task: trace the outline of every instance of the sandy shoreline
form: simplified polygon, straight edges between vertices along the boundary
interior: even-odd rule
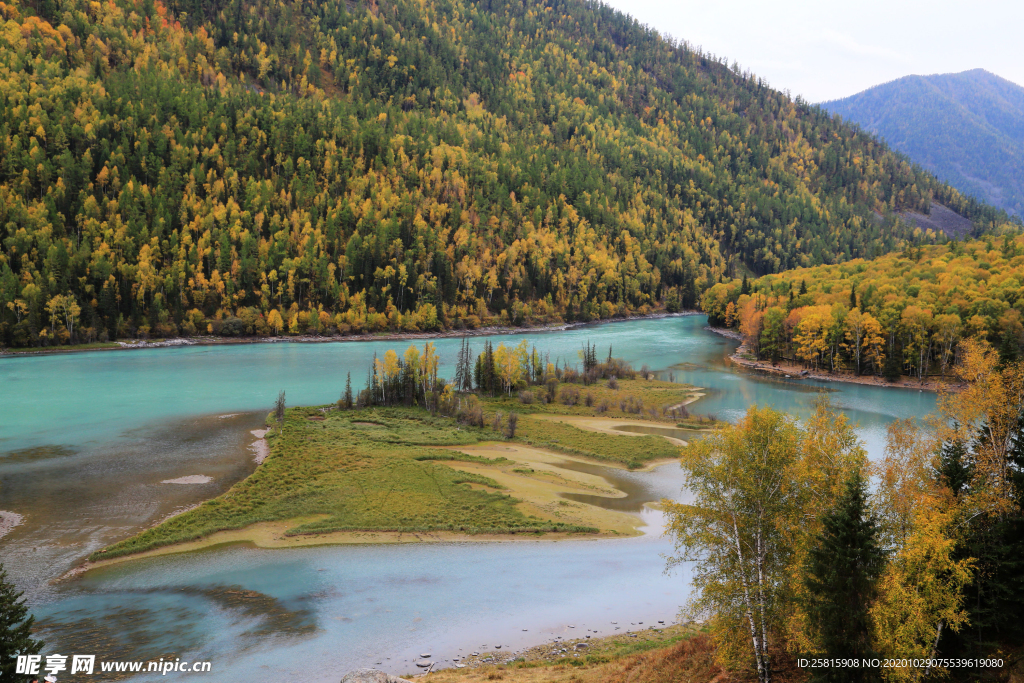
[[[2,538],[23,522],[24,518],[21,514],[8,511],[0,510],[0,538]]]
[[[619,539],[642,536],[642,532],[626,533],[599,532],[591,533],[546,532],[542,535],[530,533],[491,534],[487,533],[473,534],[444,531],[409,532],[374,531],[344,531],[296,536],[286,536],[286,530],[313,519],[293,519],[259,523],[237,530],[219,531],[207,537],[193,541],[165,546],[139,553],[95,561],[87,561],[71,569],[53,583],[63,582],[102,567],[153,557],[190,552],[228,545],[241,545],[263,549],[272,549],[342,545],[478,542],[499,542],[546,541]]]
[[[732,330],[707,326],[705,329],[721,336],[740,342],[740,345],[730,357],[733,362],[748,369],[790,379],[809,379],[833,382],[840,382],[878,387],[907,389],[923,391],[937,392],[943,389],[956,390],[960,386],[956,383],[927,379],[923,382],[911,377],[901,376],[897,382],[891,382],[881,377],[870,375],[856,375],[843,373],[835,374],[818,371],[810,371],[799,364],[788,362],[780,362],[773,365],[771,361],[752,360],[742,355],[750,353],[743,339],[742,335]]]
[[[468,330],[448,330],[439,332],[391,333],[370,333],[330,336],[232,337],[201,336],[186,338],[182,337],[152,341],[142,340],[119,340],[111,343],[117,345],[103,348],[56,347],[43,349],[25,350],[0,349],[0,358],[77,353],[125,351],[141,349],[189,346],[208,346],[271,343],[307,343],[366,342],[418,340],[524,334],[563,331],[609,323],[616,323],[702,315],[700,311],[693,310],[676,313],[659,312],[645,315],[627,316],[587,322],[559,323],[544,325],[519,327],[493,326]]]
[[[249,433],[256,437],[256,441],[249,445],[249,449],[254,452],[254,462],[258,465],[262,464],[270,454],[269,446],[265,438],[271,429],[267,428],[260,430],[253,430]]]

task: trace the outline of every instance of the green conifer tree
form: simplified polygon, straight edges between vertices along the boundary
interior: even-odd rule
[[[353,405],[353,397],[351,385],[351,372],[347,373],[345,390],[341,402],[341,407],[346,410],[352,409]]]
[[[34,617],[30,615],[22,597],[23,593],[16,590],[14,584],[10,581],[2,563],[0,563],[0,681],[18,681],[15,674],[18,655],[35,655],[40,653],[44,642],[31,638]]]
[[[805,568],[803,582],[806,590],[805,607],[809,620],[811,636],[826,658],[856,658],[873,657],[869,609],[875,594],[877,581],[884,565],[884,556],[878,547],[876,522],[868,507],[866,484],[861,474],[857,473],[849,480],[842,496],[823,518],[823,527],[812,547]],[[811,680],[832,683],[849,683],[881,680],[878,669],[861,667],[815,669]]]
[[[968,489],[973,478],[974,465],[970,453],[965,445],[960,440],[943,443],[940,452],[937,474],[940,482],[949,488],[956,498]]]

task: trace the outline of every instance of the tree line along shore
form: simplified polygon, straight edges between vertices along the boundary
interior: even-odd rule
[[[714,285],[703,295],[702,306],[711,324],[738,332],[753,360],[795,364],[805,371],[883,377],[893,381],[906,376],[922,382],[929,379],[951,379],[961,340],[980,337],[995,347],[1004,363],[1024,356],[1024,237],[1007,235],[1000,238],[988,238],[914,247],[870,260],[854,260],[844,264],[798,269],[752,279],[742,278]]]

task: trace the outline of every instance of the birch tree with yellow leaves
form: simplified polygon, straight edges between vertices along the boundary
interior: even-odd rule
[[[833,503],[852,474],[863,470],[867,456],[849,421],[823,397],[803,428],[793,418],[768,408],[751,407],[736,426],[729,426],[684,448],[681,463],[693,503],[668,503],[669,532],[675,539],[677,556],[670,560],[670,566],[691,561],[695,595],[688,609],[691,616],[707,616],[723,662],[743,669],[749,663],[762,683],[769,683],[774,675],[773,650],[791,646],[813,648],[806,635],[806,618],[799,609],[800,573],[810,540],[821,526],[821,516]]]

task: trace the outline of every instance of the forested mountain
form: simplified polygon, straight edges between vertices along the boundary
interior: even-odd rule
[[[687,46],[673,43],[600,4],[566,0],[530,4],[499,0],[291,1],[287,0],[2,0],[0,12],[0,342],[19,346],[134,335],[312,333],[431,329],[552,319],[589,319],[659,307],[694,306],[705,287],[743,268],[762,273],[880,253],[931,237],[893,217],[898,210],[926,210],[933,197],[985,229],[1000,219],[998,213],[958,194],[877,141]]]
[[[1024,88],[981,69],[961,73],[905,77],[867,90],[847,98],[822,104],[826,109],[879,135],[891,145],[961,191],[1019,216],[1024,216]]]

